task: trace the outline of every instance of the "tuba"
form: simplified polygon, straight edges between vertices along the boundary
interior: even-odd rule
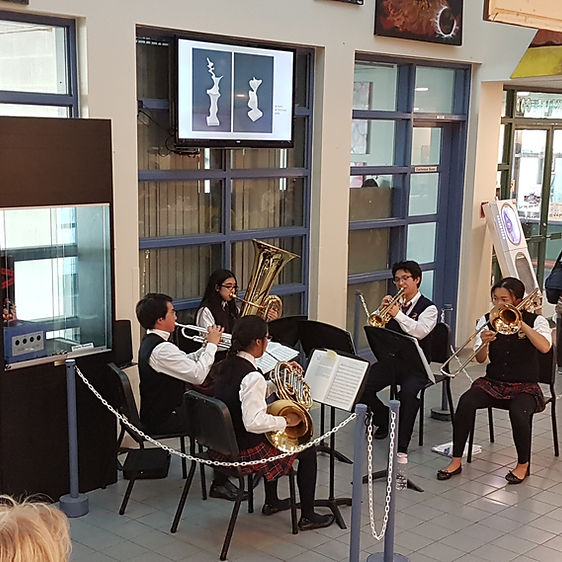
[[[267,412],[272,415],[283,416],[289,413],[296,413],[300,420],[299,424],[293,427],[286,427],[284,431],[267,432],[266,437],[273,446],[284,452],[292,452],[297,446],[309,442],[313,435],[313,423],[309,411],[313,403],[310,393],[309,385],[304,381],[304,376],[300,370],[293,368],[288,362],[279,362],[276,367],[270,379],[276,384],[279,399],[268,406]]]
[[[243,304],[241,311],[241,316],[254,314],[266,319],[270,309],[277,310],[280,317],[282,313],[282,302],[278,296],[269,294],[275,278],[287,263],[299,255],[255,239],[253,241],[255,253],[250,279],[244,298],[235,296],[236,300],[241,300]]]

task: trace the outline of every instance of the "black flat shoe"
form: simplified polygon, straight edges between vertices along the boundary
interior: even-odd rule
[[[505,478],[509,484],[519,484],[525,480],[529,473],[529,471],[527,471],[527,472],[523,478],[520,478],[515,475],[512,471],[509,471],[505,476]]]
[[[231,483],[230,482],[231,486],[223,485],[212,485],[209,492],[209,496],[213,498],[224,499],[230,501],[236,501],[238,494],[238,488]],[[244,492],[241,500],[248,500],[248,493]]]
[[[269,516],[284,510],[290,509],[291,505],[290,502],[290,498],[285,499],[279,501],[273,504],[264,504],[262,508],[262,515]]]
[[[452,476],[460,474],[462,471],[462,466],[459,466],[458,468],[452,471],[442,470],[438,470],[437,473],[437,479],[441,481],[447,480],[451,478]]]
[[[299,530],[304,531],[322,528],[330,526],[334,522],[335,518],[333,514],[320,515],[315,513],[312,518],[301,517],[298,523]]]
[[[385,439],[388,435],[388,425],[381,425],[375,430],[374,434],[374,438],[377,439]]]

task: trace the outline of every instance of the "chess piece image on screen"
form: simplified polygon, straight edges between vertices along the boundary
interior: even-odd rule
[[[263,80],[256,79],[255,76],[249,82],[250,89],[249,92],[248,108],[249,106],[250,110],[248,113],[249,118],[254,122],[261,118],[263,116],[263,112],[258,108],[258,100],[257,91]]]
[[[221,124],[217,116],[218,106],[218,99],[221,95],[219,85],[222,76],[216,77],[214,70],[214,63],[207,57],[207,64],[209,73],[213,81],[213,87],[206,90],[206,92],[210,99],[209,115],[207,116],[206,121],[208,126],[217,126]]]

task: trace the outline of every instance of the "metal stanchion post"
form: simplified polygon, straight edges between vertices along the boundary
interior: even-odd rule
[[[365,421],[367,406],[363,404],[356,404],[355,411],[357,417],[355,421],[354,442],[353,476],[352,497],[351,529],[350,544],[350,562],[359,562],[361,521],[362,487],[362,473],[363,459],[365,447]]]
[[[372,554],[367,557],[367,562],[409,562],[408,558],[400,554],[394,553],[394,533],[395,511],[396,479],[396,463],[397,437],[393,442],[392,466],[388,466],[388,470],[392,470],[391,489],[391,496],[389,506],[388,520],[384,540],[384,552]],[[396,400],[390,400],[389,405],[390,410],[389,415],[391,420],[393,413],[395,414],[395,435],[397,436],[399,426],[398,419],[400,403]]]
[[[65,362],[66,368],[67,398],[68,431],[69,455],[70,493],[60,497],[60,509],[69,517],[79,517],[87,514],[89,510],[88,499],[86,495],[79,493],[78,462],[77,427],[76,400],[75,369],[75,360],[71,359]]]

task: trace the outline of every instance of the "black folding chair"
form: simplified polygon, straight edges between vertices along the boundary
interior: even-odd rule
[[[152,449],[145,449],[145,439],[138,433],[130,428],[120,421],[121,430],[116,444],[117,454],[124,451],[121,446],[126,432],[139,446],[139,450],[130,450],[123,466],[124,472],[124,477],[130,480],[123,502],[120,509],[120,514],[124,514],[128,500],[136,479],[145,478],[161,478],[165,476],[149,476],[155,473],[161,474],[158,469],[163,467],[163,456],[159,457]],[[146,433],[142,425],[128,375],[113,363],[107,364],[118,378],[121,392],[121,397],[119,411],[133,426]],[[187,427],[184,432],[178,432],[166,434],[150,434],[150,437],[160,441],[166,439],[179,438],[181,452],[186,453],[185,438],[190,436],[190,431]],[[182,457],[182,472],[183,478],[187,477],[186,459]],[[206,494],[203,467],[202,468],[202,488],[203,498],[206,499]],[[191,439],[190,452],[194,453],[194,441]]]
[[[184,396],[184,407],[195,430],[194,435],[197,442],[202,446],[226,456],[235,461],[239,455],[239,451],[230,413],[226,405],[216,398],[207,396],[193,390],[188,390]],[[216,466],[217,470],[227,475],[238,479],[238,493],[234,505],[219,559],[225,561],[239,511],[245,492],[245,479],[239,467],[226,467]],[[176,533],[195,472],[195,467],[191,466],[187,479],[185,483],[171,528],[171,532]],[[292,468],[289,475],[292,533],[298,534],[296,512],[295,479]],[[260,477],[250,474],[248,478],[248,512],[253,513],[253,490]],[[209,453],[198,453],[199,458],[209,458]]]
[[[445,322],[438,322],[433,331],[431,337],[431,357],[432,361],[442,364],[451,356],[451,336],[450,327]],[[424,436],[424,418],[425,390],[435,384],[439,384],[443,383],[447,399],[452,424],[454,425],[454,409],[451,388],[451,377],[440,373],[434,374],[435,383],[429,379],[425,386],[420,393],[419,424],[419,431],[418,440],[419,446],[423,446]]]
[[[553,439],[554,455],[559,457],[559,446],[556,413],[556,393],[554,388],[557,372],[557,354],[556,335],[553,331],[553,341],[552,346],[548,353],[539,355],[540,366],[539,371],[539,382],[549,386],[550,395],[545,396],[547,406],[550,405],[550,409]],[[472,426],[469,438],[469,445],[467,459],[469,463],[472,461],[472,450],[473,448],[476,414],[472,422]],[[493,416],[493,409],[491,406],[488,410],[488,419],[490,442],[493,443],[495,439],[494,435]],[[535,413],[532,414],[531,421],[531,440],[532,438],[532,425]],[[508,405],[507,407],[502,409],[508,409]]]

